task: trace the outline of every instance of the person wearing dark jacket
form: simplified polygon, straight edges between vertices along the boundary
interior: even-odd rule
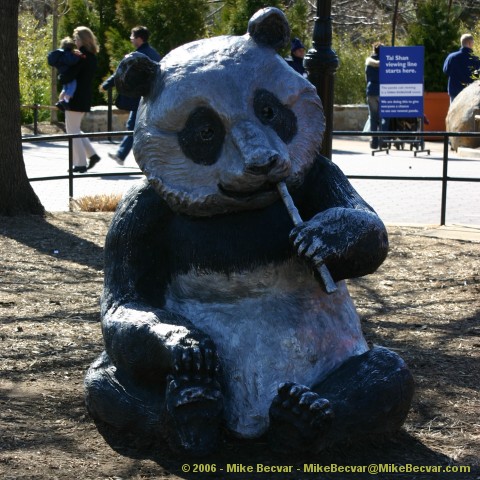
[[[149,32],[147,28],[143,26],[136,26],[131,31],[130,39],[137,52],[144,54],[154,61],[159,62],[161,58],[158,52],[148,44]],[[136,98],[127,97],[123,95],[119,94],[116,99],[115,103],[117,108],[130,111],[126,124],[126,130],[133,130],[135,125],[137,112],[140,101],[140,97]],[[108,153],[109,157],[115,160],[119,165],[123,165],[125,160],[132,148],[133,144],[133,136],[127,134],[123,139],[116,153]],[[108,90],[114,86],[114,73],[100,86],[105,90]]]
[[[457,95],[468,85],[473,82],[472,74],[480,68],[480,59],[473,54],[473,49],[474,39],[472,35],[468,34],[463,34],[460,39],[461,47],[458,51],[450,53],[446,58],[443,67],[443,71],[448,77],[448,86],[447,88],[450,98],[451,103]]]
[[[48,53],[47,58],[48,64],[56,69],[59,74],[67,71],[69,67],[77,64],[83,57],[80,51],[76,50],[76,46],[75,43],[71,37],[66,37],[61,40],[59,48]],[[69,108],[68,104],[70,99],[74,95],[76,88],[76,80],[74,79],[73,81],[64,85],[59,97],[59,100],[56,104],[57,108],[63,111]]]
[[[365,130],[374,132],[380,129],[379,100],[380,91],[379,68],[380,64],[379,55],[379,50],[382,45],[382,42],[375,42],[372,46],[373,50],[371,55],[366,59],[365,64],[366,93],[369,116]],[[371,149],[377,149],[379,144],[379,137],[373,137],[370,143]]]
[[[307,78],[307,73],[303,65],[303,62],[305,54],[305,47],[299,38],[294,38],[291,42],[291,56],[285,59],[288,64],[296,71],[303,76]]]
[[[70,100],[69,105],[70,109],[65,111],[65,121],[67,133],[72,134],[81,133],[81,121],[86,112],[90,111],[92,103],[92,89],[94,77],[97,66],[97,59],[96,55],[99,50],[97,39],[93,33],[88,27],[81,26],[76,28],[73,33],[73,38],[77,47],[84,56],[83,60],[72,66],[67,71],[59,75],[60,82],[63,84],[76,80],[77,84],[75,94]],[[100,161],[100,157],[96,153],[89,139],[85,137],[83,138],[76,138],[72,140],[73,152],[73,172],[84,173]],[[87,156],[90,160],[87,166]]]

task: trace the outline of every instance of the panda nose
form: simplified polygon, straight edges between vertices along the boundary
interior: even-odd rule
[[[282,163],[282,155],[277,149],[273,148],[264,132],[255,123],[245,120],[236,123],[231,132],[233,140],[244,162],[244,171],[254,175],[267,175],[274,169],[278,170]]]
[[[261,156],[261,158],[256,159],[250,159],[246,162],[246,166],[245,170],[249,173],[256,175],[264,175],[269,173],[277,164],[281,156],[277,153],[268,152]]]

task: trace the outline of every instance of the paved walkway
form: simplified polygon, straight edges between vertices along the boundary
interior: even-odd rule
[[[439,225],[441,217],[441,198],[442,186],[440,181],[360,180],[351,179],[351,182],[367,202],[371,204],[385,222],[395,224],[410,224]],[[443,142],[426,142],[425,147],[430,150],[430,155],[423,153],[414,154],[407,145],[405,150],[390,150],[388,155],[383,151],[372,156],[367,137],[359,137],[355,139],[334,139],[332,160],[337,163],[346,175],[368,175],[414,177],[441,177],[443,168]],[[460,182],[448,181],[447,193],[446,224],[476,225],[480,227],[480,182]],[[480,159],[459,156],[456,152],[449,151],[448,176],[459,178],[480,178]]]
[[[135,162],[132,153],[128,157],[123,166],[119,166],[116,162],[108,157],[107,152],[116,152],[116,144],[105,140],[91,142],[102,160],[89,173],[95,174],[108,173],[132,173],[128,176],[107,176],[93,177],[81,174],[74,174],[73,191],[73,198],[77,199],[87,195],[118,193],[122,194],[130,188],[134,183],[142,181],[143,176]],[[28,177],[32,179],[50,176],[68,176],[68,144],[65,140],[61,142],[23,142],[23,153]],[[69,211],[69,188],[67,179],[60,180],[38,181],[30,182],[47,211]]]
[[[434,228],[440,224],[441,194],[441,181],[416,181],[351,179],[352,184],[387,224],[430,225]],[[404,150],[391,149],[389,155],[381,151],[372,156],[368,137],[342,138],[334,137],[332,158],[347,175],[410,176],[415,177],[441,177],[443,165],[443,144],[439,142],[426,142],[426,148],[431,150],[430,155],[418,152],[416,157],[406,144]],[[143,180],[131,153],[123,166],[119,166],[107,156],[107,152],[116,150],[116,144],[105,140],[93,142],[102,160],[90,173],[130,173],[127,177],[115,176],[90,177],[83,175],[75,175],[73,198],[96,194],[123,193],[135,183]],[[458,239],[465,233],[467,239],[480,239],[480,182],[448,182],[446,222],[448,227],[440,230],[448,236],[448,231]],[[66,142],[42,142],[38,143],[24,143],[23,150],[27,173],[30,179],[46,176],[66,175],[68,167],[68,148]],[[68,211],[68,180],[52,180],[32,183],[34,189],[48,211]],[[470,158],[454,152],[449,152],[448,176],[452,177],[471,178],[480,178],[480,158]]]

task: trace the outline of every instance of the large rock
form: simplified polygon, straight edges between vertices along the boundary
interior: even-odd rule
[[[480,81],[475,81],[460,92],[460,93],[450,105],[446,120],[447,131],[452,132],[471,132],[476,131],[475,119],[475,115],[480,114]],[[476,148],[480,147],[480,138],[474,137],[451,137],[451,143],[452,149],[456,150],[460,147]]]

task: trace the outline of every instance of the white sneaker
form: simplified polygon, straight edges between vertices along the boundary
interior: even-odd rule
[[[117,155],[112,153],[108,153],[108,155],[111,159],[115,160],[117,164],[122,165],[124,164],[124,160],[122,159]]]

